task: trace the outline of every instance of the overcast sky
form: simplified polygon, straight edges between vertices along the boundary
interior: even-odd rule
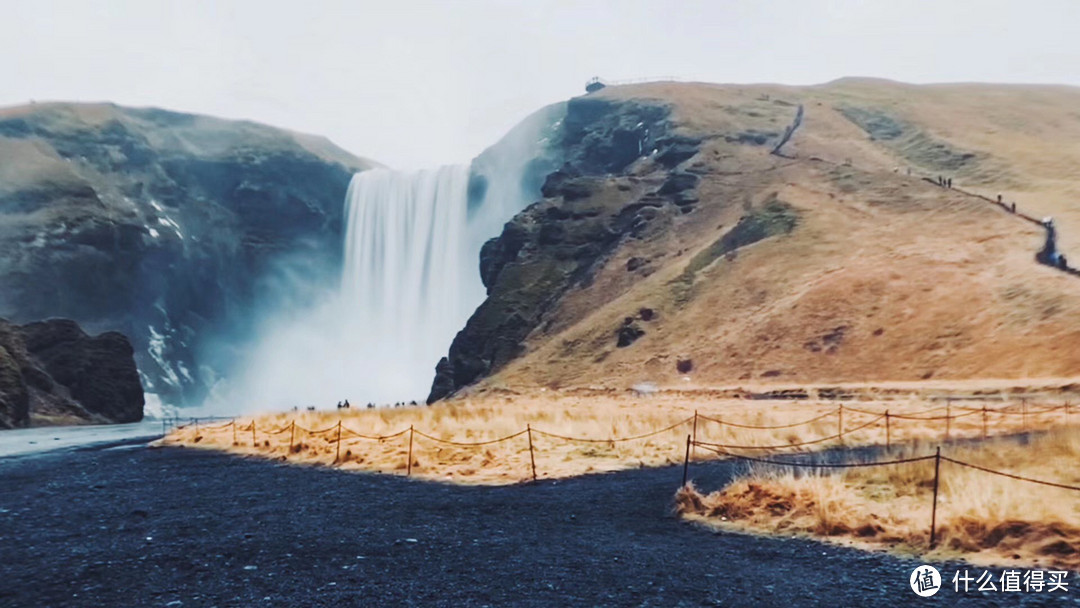
[[[584,1],[405,0],[103,1],[0,0],[3,28],[0,49],[0,106],[36,100],[104,100],[249,119],[327,136],[351,152],[394,166],[408,168],[467,161],[536,107],[582,93],[585,81],[595,74],[612,80],[661,75],[716,82],[818,83],[849,75],[874,76],[914,82],[976,81],[1080,84],[1080,0],[906,0]]]

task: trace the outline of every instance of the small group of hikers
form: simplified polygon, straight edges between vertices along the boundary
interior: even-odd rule
[[[1005,208],[1014,214],[1017,212],[1017,206],[1015,200],[1007,205],[1003,200],[1003,196],[1000,194],[997,195],[997,203]],[[951,189],[953,186],[952,178],[939,175],[936,181],[937,185],[942,187]]]
[[[339,401],[337,404],[337,409],[348,409],[351,407],[349,402],[347,399],[343,402]]]
[[[1010,212],[1015,214],[1017,209],[1016,201],[1014,201],[1007,205],[1003,202],[1003,198],[1001,194],[997,194],[997,203],[1007,208]]]
[[[1035,256],[1040,263],[1053,266],[1062,270],[1076,272],[1069,267],[1065,256],[1058,251],[1056,245],[1056,230],[1052,218],[1048,217],[1042,220],[1042,224],[1046,230],[1047,234],[1046,242],[1043,249]],[[1006,204],[1002,194],[997,194],[996,202],[1012,214],[1017,214],[1017,203],[1013,201]],[[936,179],[936,184],[942,187],[951,189],[953,187],[952,178],[939,175]]]

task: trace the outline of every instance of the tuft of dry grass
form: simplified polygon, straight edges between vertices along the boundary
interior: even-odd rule
[[[933,494],[934,460],[896,465],[845,469],[839,471],[784,469],[763,465],[752,466],[750,473],[718,491],[704,494],[691,485],[678,491],[675,509],[686,518],[721,527],[787,535],[808,535],[838,543],[924,555],[936,560],[961,559],[982,564],[1062,567],[1080,571],[1080,492],[1029,483],[983,472],[945,461],[941,465],[937,520],[937,547],[928,551]],[[1080,474],[1074,465],[1080,454],[1080,435],[1072,427],[1061,427],[1039,435],[991,439],[974,445],[947,448],[942,454],[953,459],[1026,477],[1080,487]],[[889,454],[903,458],[933,454],[929,445],[916,443]]]
[[[610,391],[558,393],[554,391],[537,395],[489,395],[426,406],[310,412],[269,413],[236,420],[236,425],[189,426],[172,431],[161,443],[220,450],[308,464],[331,465],[344,469],[371,471],[462,483],[507,484],[531,479],[533,458],[538,478],[556,478],[621,469],[682,463],[685,455],[687,435],[696,433],[696,440],[721,445],[760,446],[794,446],[767,451],[793,452],[839,446],[837,439],[806,445],[795,445],[839,434],[838,403],[825,400],[786,401],[719,398],[708,392],[662,392],[647,397]],[[860,401],[857,413],[850,402],[843,413],[844,445],[874,445],[886,442],[886,431],[880,413],[932,416],[947,405],[913,396],[893,399]],[[950,421],[892,419],[888,433],[892,444],[925,438],[980,437],[983,431],[980,415]],[[1060,414],[1048,413],[1027,416],[991,415],[986,426],[989,434],[1013,433],[1026,426],[1042,428],[1062,421]],[[714,458],[718,455],[698,446],[691,455],[696,459]],[[811,420],[808,424],[776,429],[741,428],[733,426],[784,426]],[[529,450],[527,427],[531,428],[533,455]],[[336,429],[340,420],[342,427],[340,449]],[[412,467],[408,464],[412,426]],[[495,442],[482,445],[455,445],[455,443]],[[968,406],[981,407],[982,403],[971,401]],[[640,437],[622,442],[607,440]],[[694,413],[700,413],[695,430]]]

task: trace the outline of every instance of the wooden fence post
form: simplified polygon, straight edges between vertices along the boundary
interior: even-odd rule
[[[238,444],[237,437],[237,432],[235,418],[234,418],[231,423],[232,428],[233,444],[234,446]]]
[[[252,436],[253,448],[256,447],[256,423],[254,417],[251,424],[252,426]]]
[[[409,432],[408,460],[407,465],[407,476],[411,476],[411,471],[413,459],[413,452],[414,430],[414,425],[410,425]]]
[[[688,478],[688,468],[689,458],[692,441],[691,437],[690,435],[687,436],[686,453],[684,460],[684,465],[682,481],[682,485],[684,488],[687,484]]]
[[[843,406],[841,403],[838,409],[838,439],[841,444],[843,444]]]
[[[982,410],[983,434],[983,439],[987,439],[987,407],[984,403]]]
[[[930,536],[930,549],[933,549],[936,543],[936,514],[939,489],[940,465],[941,460],[940,447],[938,447],[935,456],[935,466],[933,492],[932,517]]]
[[[342,422],[340,418],[337,427],[337,434],[335,463],[339,462],[340,458],[341,436],[341,432]]]
[[[890,448],[891,444],[890,414],[888,408],[885,412],[886,432],[886,445],[887,449]]]
[[[195,418],[193,419],[194,425],[194,436],[197,437],[199,436],[198,419],[199,418]]]
[[[693,451],[696,455],[696,439],[697,431],[698,415],[698,411],[695,409],[694,416],[692,434],[692,440],[691,444],[693,447]]]
[[[946,411],[946,421],[945,438],[946,442],[949,439],[951,427],[951,399],[947,400]]]
[[[532,477],[534,483],[537,479],[533,443],[531,429],[531,424],[527,424],[527,432],[529,447],[531,467]]]
[[[295,418],[290,425],[290,440],[289,445],[288,452],[287,456],[293,453],[294,446],[295,440]]]

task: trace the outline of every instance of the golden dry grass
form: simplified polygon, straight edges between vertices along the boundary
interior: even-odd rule
[[[904,464],[830,471],[817,469],[793,470],[753,464],[750,473],[716,492],[703,494],[691,485],[678,491],[675,508],[685,517],[719,527],[786,535],[809,535],[833,542],[869,548],[921,554],[935,560],[962,559],[981,564],[1044,566],[1080,569],[1080,492],[1039,485],[995,475],[942,461],[937,519],[937,548],[928,551],[933,491],[934,463],[933,459]],[[1080,474],[1074,465],[1080,455],[1080,434],[1070,424],[1033,437],[997,438],[966,447],[946,447],[943,456],[1007,473],[1080,487]],[[933,454],[930,443],[916,443],[873,459],[882,460]]]
[[[1034,262],[1044,236],[1041,228],[979,198],[928,184],[922,177],[949,174],[965,190],[1017,202],[1021,211],[1058,218],[1063,251],[1071,258],[1080,226],[1073,175],[1080,124],[1073,115],[1080,88],[949,85],[918,86],[878,81],[847,80],[817,87],[655,83],[603,89],[598,97],[657,99],[672,105],[675,128],[705,140],[700,153],[686,164],[700,179],[695,195],[701,200],[692,213],[660,217],[642,238],[626,239],[584,282],[562,295],[524,342],[524,353],[469,390],[509,387],[517,390],[601,385],[621,389],[646,380],[667,388],[712,386],[731,382],[776,381],[794,383],[1013,379],[1073,375],[1080,364],[1080,333],[1074,321],[1080,311],[1080,280]],[[692,264],[743,217],[775,196],[799,211],[799,224],[792,233],[755,243],[688,274]],[[962,171],[917,164],[884,139],[872,137],[841,111],[849,106],[882,112],[918,132],[927,151],[941,146],[977,156]],[[633,203],[668,175],[645,159],[632,167],[636,182],[608,179],[591,198],[574,202],[574,209],[608,209]],[[779,131],[793,118],[795,102],[805,105],[805,122],[786,149],[794,158],[771,156],[767,148],[728,142],[729,136],[748,130]],[[639,324],[645,335],[626,348],[616,347],[615,330],[645,307],[656,313]],[[676,361],[693,360],[691,372],[678,372]],[[632,258],[648,261],[634,272],[627,269]]]
[[[484,446],[461,446],[439,442],[424,435],[460,443],[486,442],[521,433],[531,424],[537,478],[558,478],[596,472],[680,463],[684,460],[687,435],[692,433],[694,411],[700,412],[696,431],[698,441],[724,445],[757,446],[785,446],[832,437],[838,433],[837,402],[821,400],[790,401],[720,398],[708,391],[661,392],[647,397],[603,391],[546,392],[533,396],[488,396],[414,407],[313,412],[283,412],[238,419],[235,428],[227,424],[189,426],[172,431],[162,443],[214,449],[310,464],[334,465],[344,469],[403,474],[408,470],[409,432],[414,427],[412,476],[463,483],[504,484],[532,479],[527,434]],[[887,409],[893,414],[887,433],[892,444],[931,438],[982,437],[982,415],[971,415],[946,423],[941,420],[898,420],[896,414],[939,415],[952,406],[918,397],[902,397],[886,400],[869,399],[844,405],[844,445],[884,444],[887,430],[879,414]],[[992,435],[1019,432],[1023,427],[1042,428],[1062,422],[1062,414],[988,415],[987,432]],[[836,438],[822,442],[770,451],[793,452],[837,446]],[[743,425],[777,426],[817,419],[804,425],[778,429],[747,429],[705,419]],[[670,430],[636,440],[609,442],[603,440],[648,434],[674,425]],[[719,457],[703,448],[694,449],[694,459]],[[341,420],[343,432],[339,451],[336,426]],[[600,441],[568,441],[552,434]],[[987,402],[968,400],[966,407],[980,407]],[[382,440],[358,437],[356,433],[372,437],[395,435]],[[1008,405],[996,399],[989,407],[998,408]],[[254,446],[250,429],[252,421],[256,429]],[[298,429],[294,434],[288,425],[295,420]],[[299,429],[324,432],[312,435]]]

